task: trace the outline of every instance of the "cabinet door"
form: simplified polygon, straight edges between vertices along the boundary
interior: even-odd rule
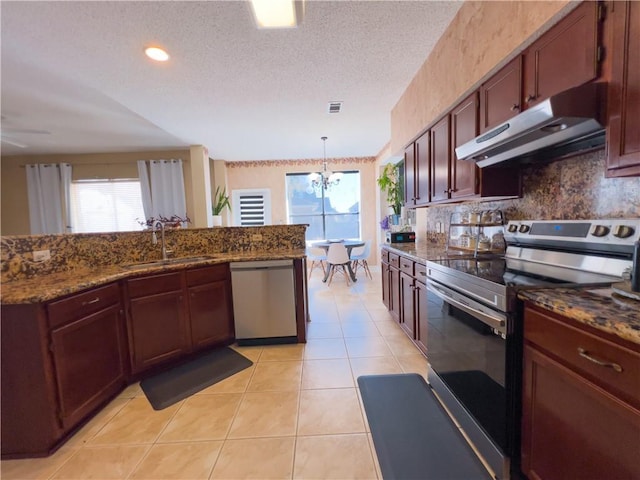
[[[73,426],[93,410],[123,387],[125,383],[125,375],[123,349],[124,345],[123,322],[121,308],[118,304],[51,331],[52,352],[58,389],[61,422],[66,429]]]
[[[389,264],[382,262],[381,265],[382,290],[382,299],[383,303],[389,311],[391,309],[390,298],[390,271]]]
[[[473,195],[477,193],[477,185],[476,180],[478,168],[473,161],[466,161],[458,160],[455,154],[455,148],[475,138],[478,134],[478,114],[479,106],[478,93],[474,92],[451,111],[451,138],[452,142],[451,155],[451,198],[460,198]]]
[[[522,73],[522,57],[519,55],[506,65],[483,84],[480,89],[480,132],[483,133],[501,124],[517,114],[521,111]]]
[[[428,321],[427,314],[427,292],[425,284],[416,280],[414,294],[415,292],[415,301],[414,306],[416,326],[415,337],[417,346],[426,354],[427,350]]]
[[[138,373],[156,364],[181,355],[189,350],[188,334],[183,291],[174,291],[130,299],[128,324],[132,369],[132,373]]]
[[[594,79],[599,75],[598,54],[598,12],[601,5],[597,2],[585,1],[535,42],[526,51],[524,57],[524,106],[528,108],[553,95],[572,87],[581,85]]]
[[[404,163],[405,183],[404,187],[405,203],[406,206],[414,206],[416,198],[416,178],[417,174],[416,170],[415,153],[415,144],[411,143],[405,150],[404,155]]]
[[[640,412],[529,346],[525,344],[524,361],[522,434],[522,469],[527,477],[546,480],[561,479],[631,479],[640,477],[640,465],[637,460],[640,435]]]
[[[189,288],[189,304],[192,348],[197,349],[214,344],[229,342],[234,336],[233,321],[229,282],[223,280]]]
[[[415,205],[425,205],[430,201],[429,180],[430,137],[429,132],[426,132],[416,140],[415,145]]]
[[[414,302],[414,278],[402,272],[400,274],[400,298],[401,302],[400,325],[413,340],[415,333]]]
[[[611,55],[611,77],[608,88],[608,106],[609,128],[607,129],[608,141],[607,176],[612,177],[640,175],[640,129],[637,122],[640,117],[640,3],[633,1],[626,2],[610,2],[611,9],[610,16],[612,24],[612,44],[610,49]]]
[[[400,286],[400,272],[398,268],[390,265],[389,270],[389,279],[390,301],[391,309],[390,307],[390,312],[394,319],[399,322],[401,317]]]
[[[450,140],[449,115],[447,115],[432,127],[430,131],[431,171],[431,188],[430,192],[432,202],[450,199],[450,186],[449,182],[450,176]]]

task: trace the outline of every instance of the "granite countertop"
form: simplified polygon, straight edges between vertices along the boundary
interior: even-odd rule
[[[6,304],[16,304],[35,303],[47,301],[94,287],[100,286],[118,280],[156,273],[161,273],[237,261],[248,261],[294,259],[304,258],[306,254],[304,250],[294,250],[276,251],[221,253],[210,255],[200,255],[208,259],[194,262],[143,266],[133,269],[125,265],[110,265],[93,268],[76,268],[63,272],[37,276],[29,279],[3,282],[1,292],[1,303]]]
[[[585,289],[557,289],[527,290],[519,292],[519,299],[530,301],[536,305],[613,335],[640,345],[640,301],[620,296],[607,289],[583,288]]]
[[[429,260],[436,260],[449,257],[445,246],[438,244],[430,244],[423,242],[418,243],[404,243],[382,244],[382,248],[385,248],[394,253],[406,256],[416,261],[424,263]]]

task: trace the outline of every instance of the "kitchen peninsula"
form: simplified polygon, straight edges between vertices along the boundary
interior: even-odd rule
[[[297,342],[306,342],[307,299],[304,239],[306,224],[266,227],[171,230],[167,232],[166,240],[175,258],[168,262],[159,261],[160,247],[152,244],[150,232],[2,237],[2,457],[8,459],[49,455],[127,385],[200,352],[232,343],[235,339],[229,262],[282,259],[293,260],[295,282]],[[51,259],[35,263],[32,251],[48,250]]]

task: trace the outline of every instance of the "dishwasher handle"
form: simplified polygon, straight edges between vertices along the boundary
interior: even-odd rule
[[[230,271],[256,270],[277,269],[293,269],[293,260],[263,260],[261,261],[230,262]]]

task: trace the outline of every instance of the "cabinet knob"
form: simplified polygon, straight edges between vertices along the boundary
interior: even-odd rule
[[[525,100],[526,103],[530,103],[531,101],[535,100],[536,96],[531,94],[527,96]]]
[[[512,111],[519,111],[520,109],[520,105],[518,104],[513,104],[511,108],[509,109]]]

